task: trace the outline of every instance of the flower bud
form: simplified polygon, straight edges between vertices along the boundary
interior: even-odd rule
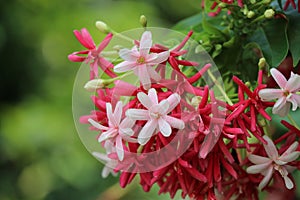
[[[110,31],[110,29],[107,25],[107,24],[102,21],[97,21],[96,24],[96,26],[98,29],[99,30],[103,33],[108,34]]]
[[[202,99],[202,97],[200,96],[194,96],[191,100],[191,105],[195,107],[198,107]]]
[[[140,23],[145,29],[147,26],[147,19],[145,15],[141,15],[140,18]]]
[[[95,79],[88,81],[85,85],[84,87],[87,91],[92,92],[93,92],[98,89],[101,89],[105,87],[107,83],[105,80],[101,79]]]
[[[264,13],[265,18],[270,19],[274,17],[275,13],[276,12],[272,9],[267,9]]]
[[[265,58],[263,57],[261,58],[260,58],[258,63],[259,69],[265,69],[267,63]]]
[[[255,16],[255,12],[253,11],[249,11],[247,14],[247,18],[249,18],[249,19],[254,17]]]

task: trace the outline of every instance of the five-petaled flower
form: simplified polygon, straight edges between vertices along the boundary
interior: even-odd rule
[[[167,115],[169,113],[178,105],[180,101],[180,97],[177,93],[171,94],[168,98],[163,100],[158,103],[158,98],[156,90],[152,88],[148,90],[148,95],[142,92],[137,93],[137,97],[140,102],[146,109],[128,109],[126,112],[126,116],[134,120],[148,120],[144,126],[139,133],[138,140],[139,144],[143,145],[147,143],[150,139],[152,135],[156,133],[156,128],[161,132],[163,136],[167,137],[171,135],[172,131],[171,127],[178,129],[184,129],[184,122],[180,119]]]
[[[109,68],[113,67],[112,63],[111,63],[103,57],[102,58],[101,53],[103,50],[109,43],[112,38],[113,34],[109,33],[100,44],[98,47],[96,45],[87,29],[84,28],[80,30],[82,31],[74,30],[74,34],[78,40],[82,45],[88,49],[89,50],[84,50],[76,52],[74,52],[68,56],[68,60],[75,62],[83,62],[90,63],[90,78],[91,80],[98,76],[98,66],[100,66],[102,70],[112,77],[115,77],[115,75]],[[88,56],[79,56],[82,55],[85,54]]]
[[[149,53],[150,49],[152,45],[152,36],[150,31],[143,32],[140,42],[139,51],[135,45],[131,50],[125,48],[120,50],[119,55],[124,61],[118,64],[114,67],[114,71],[118,73],[133,70],[134,72],[139,78],[142,84],[145,89],[149,89],[151,85],[151,78],[158,82],[161,78],[160,75],[156,72],[153,66],[157,65],[167,60],[170,54],[169,51],[158,53]]]
[[[114,112],[112,112],[112,106],[110,103],[106,103],[106,109],[108,121],[108,127],[102,125],[90,118],[90,119],[87,120],[96,128],[103,131],[99,137],[97,142],[102,142],[108,140],[116,145],[116,151],[119,159],[121,162],[124,158],[124,151],[123,140],[134,142],[135,142],[134,139],[130,138],[134,133],[132,129],[131,129],[134,124],[134,121],[128,118],[123,119],[121,123],[121,120],[123,111],[122,110],[122,102],[118,101],[115,108]]]
[[[296,93],[300,91],[300,76],[291,72],[291,77],[287,80],[283,74],[278,70],[274,68],[273,67],[270,71],[272,76],[277,83],[279,85],[280,89],[269,88],[263,89],[259,91],[259,97],[264,101],[269,101],[274,99],[278,99],[274,106],[272,110],[273,114],[277,114],[281,116],[282,117],[287,115],[290,109],[290,108],[292,104],[292,110],[295,111],[299,106],[300,108],[300,95]]]
[[[251,162],[255,164],[247,168],[247,173],[254,174],[261,173],[264,177],[259,185],[259,189],[263,189],[269,182],[275,170],[279,172],[283,179],[284,179],[285,185],[288,189],[293,189],[294,185],[292,181],[288,176],[289,172],[291,172],[295,169],[293,167],[287,164],[295,160],[300,156],[300,152],[295,150],[298,148],[298,142],[296,141],[281,155],[279,156],[276,146],[273,142],[267,135],[263,137],[268,143],[263,145],[268,157],[258,156],[260,155],[249,154],[248,158]]]

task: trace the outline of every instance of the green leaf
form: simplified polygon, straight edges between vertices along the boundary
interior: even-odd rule
[[[285,19],[279,18],[278,19],[274,19],[269,21],[262,27],[258,28],[250,39],[250,42],[254,42],[258,44],[264,55],[267,61],[271,66],[276,67],[284,60],[288,53],[289,45],[287,35],[287,22]]]
[[[297,14],[297,10],[294,9],[294,10],[290,12],[289,11],[287,15],[289,19],[288,28],[288,38],[290,50],[291,53],[293,58],[293,65],[295,66],[299,63],[300,57],[300,50],[299,46],[300,42],[300,16],[298,12]]]

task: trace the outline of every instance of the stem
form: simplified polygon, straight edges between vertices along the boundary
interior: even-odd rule
[[[294,127],[296,127],[299,131],[300,129],[296,122],[290,114],[290,112],[287,116],[290,121]]]
[[[133,44],[134,44],[134,40],[120,33],[116,32],[116,31],[111,29],[111,31],[114,35],[115,36],[121,38],[119,39],[123,39],[132,43]]]
[[[207,72],[210,77],[217,87],[221,93],[224,97],[226,101],[227,101],[229,105],[233,105],[232,101],[230,99],[227,95],[223,88],[218,81],[214,76],[208,68]]]

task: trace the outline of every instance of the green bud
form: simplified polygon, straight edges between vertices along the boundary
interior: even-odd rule
[[[147,17],[146,19],[145,15],[141,15],[140,18],[140,23],[145,29],[147,26]]]
[[[262,70],[263,68],[264,70],[267,64],[266,60],[263,56],[262,58],[260,58],[258,63],[259,69],[261,69]]]
[[[96,27],[99,28],[97,29],[103,33],[107,34],[111,31],[109,27],[108,28],[107,24],[102,21],[97,21],[96,23]]]
[[[249,11],[247,14],[247,18],[251,19],[252,18],[255,16],[255,12],[253,11]]]
[[[270,19],[274,17],[275,13],[276,12],[272,9],[267,9],[264,13],[265,18]]]

